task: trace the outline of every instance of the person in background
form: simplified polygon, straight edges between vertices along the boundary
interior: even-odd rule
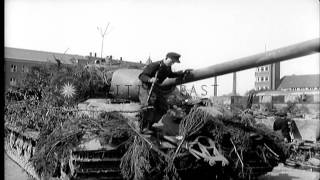
[[[282,135],[283,135],[285,143],[286,142],[292,142],[294,138],[293,133],[293,129],[296,128],[295,122],[289,118],[287,117],[287,113],[283,111],[280,111],[275,114],[276,116],[276,118],[273,125],[273,130],[276,131],[281,130]]]

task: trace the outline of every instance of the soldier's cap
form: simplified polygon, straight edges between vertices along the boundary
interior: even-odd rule
[[[166,58],[170,58],[175,62],[180,63],[179,57],[180,59],[181,55],[180,54],[173,52],[169,52],[168,54],[167,52]]]

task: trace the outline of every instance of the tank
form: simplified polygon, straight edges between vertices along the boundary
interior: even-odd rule
[[[214,106],[207,99],[195,100],[174,91],[167,95],[172,109],[163,117],[156,134],[146,135],[139,131],[141,123],[141,114],[150,107],[142,107],[138,101],[139,89],[141,85],[138,76],[142,71],[142,67],[120,67],[100,64],[89,67],[94,69],[89,74],[96,73],[98,78],[96,87],[89,83],[96,79],[84,80],[87,74],[71,75],[66,71],[58,69],[59,75],[51,80],[52,88],[47,90],[52,96],[46,101],[60,103],[59,113],[72,118],[54,125],[42,125],[52,128],[49,132],[33,125],[31,129],[18,128],[23,125],[16,123],[13,116],[14,108],[6,107],[5,146],[9,156],[16,161],[36,179],[44,179],[48,178],[44,170],[40,174],[41,167],[51,167],[49,175],[62,179],[121,179],[158,178],[173,177],[185,179],[192,177],[204,179],[208,177],[227,178],[255,178],[272,170],[279,162],[283,162],[287,156],[279,139],[270,135],[268,130],[262,131],[260,127],[252,128],[231,119],[242,119],[242,116],[234,117],[232,113],[226,108]],[[320,46],[319,39],[314,39],[286,47],[208,67],[192,71],[185,79],[167,79],[161,86],[174,86],[181,83],[186,83],[229,73],[320,52]],[[238,149],[241,142],[237,142],[235,137],[224,134],[211,135],[218,132],[203,127],[211,127],[216,129],[225,128],[227,132],[237,131],[245,133],[249,142],[253,143],[244,150]],[[41,112],[28,114],[27,118],[45,118],[54,116],[53,106],[49,106]],[[194,130],[186,121],[201,115],[204,120],[197,122],[202,129]],[[256,152],[256,148],[263,149],[266,156],[263,160]],[[46,157],[55,161],[44,160],[39,157],[39,153],[47,153]],[[153,164],[158,161],[167,162],[166,166],[157,166]],[[56,82],[66,82],[60,91]],[[163,172],[172,174],[159,174],[152,167],[154,166]],[[86,88],[95,90],[95,94],[87,94]],[[149,168],[142,166],[139,162],[151,163]],[[26,98],[26,94],[21,95],[21,91],[16,91],[15,94]],[[73,98],[75,93],[82,98]],[[221,145],[226,139],[227,145]],[[226,156],[225,152],[230,152],[230,156]],[[18,106],[25,112],[26,108]],[[189,134],[192,130],[198,133]],[[140,153],[140,157],[133,156]],[[78,87],[77,91],[71,90]],[[33,106],[38,107],[39,103]]]

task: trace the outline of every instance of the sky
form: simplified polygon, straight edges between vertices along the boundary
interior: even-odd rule
[[[87,55],[91,52],[101,54],[102,35],[98,28],[105,30],[108,24],[108,28],[104,37],[102,55],[104,57],[110,55],[116,58],[122,57],[126,61],[145,62],[149,56],[154,61],[161,60],[169,52],[173,51],[181,54],[181,63],[173,66],[173,70],[180,70],[189,68],[196,69],[256,54],[312,39],[320,37],[319,30],[319,0],[313,0],[218,0],[63,0],[5,0],[5,46],[19,48],[63,53],[83,55]],[[281,76],[296,74],[319,74],[320,64],[319,53],[281,62]],[[255,68],[237,72],[237,92],[242,95],[247,91],[254,88],[254,76]],[[218,95],[232,93],[232,74],[227,74],[218,77]],[[199,92],[201,85],[213,86],[213,78],[192,83],[188,83],[188,87],[194,86]],[[208,96],[213,95],[213,88],[207,88]]]

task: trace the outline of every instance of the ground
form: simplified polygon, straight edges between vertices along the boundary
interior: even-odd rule
[[[270,172],[265,175],[259,177],[258,179],[261,180],[319,180],[320,178],[320,172],[313,172],[304,170],[296,169],[291,168],[283,166],[283,164],[280,164],[280,165],[274,168],[272,172]],[[14,162],[5,154],[5,180],[17,180],[15,179],[24,180],[31,180],[33,179],[29,176],[27,174],[23,169]]]
[[[288,167],[286,167],[282,164],[279,164],[278,166],[274,168],[272,172],[270,172],[265,175],[259,177],[258,179],[261,180],[319,180],[320,178],[320,172],[315,172],[304,170],[296,169]]]
[[[4,170],[5,174],[5,180],[18,180],[16,179],[23,180],[32,180],[32,179],[19,165],[9,158],[9,156],[5,153],[4,152],[5,162]]]

